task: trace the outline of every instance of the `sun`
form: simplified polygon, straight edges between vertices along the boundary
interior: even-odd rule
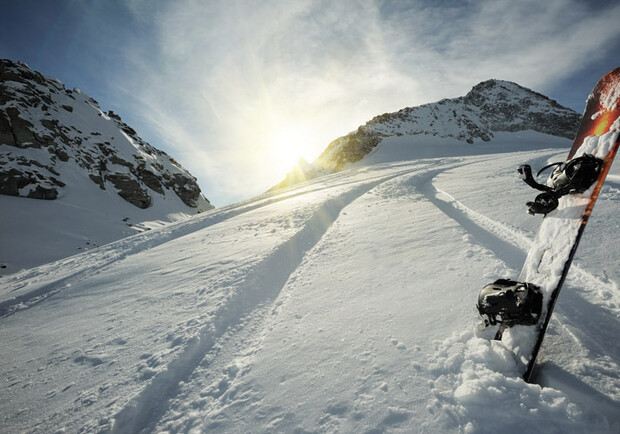
[[[309,162],[316,157],[316,143],[312,129],[301,125],[286,125],[276,129],[267,140],[267,144],[269,151],[270,163],[273,164],[273,169],[280,175],[284,175],[292,170],[301,157]]]

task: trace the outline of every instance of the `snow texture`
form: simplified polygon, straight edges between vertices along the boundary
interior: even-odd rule
[[[619,252],[620,171],[614,165],[590,221],[548,331],[534,385],[522,381],[518,361],[505,343],[491,340],[493,329],[479,330],[475,301],[481,287],[497,278],[517,276],[541,219],[527,215],[525,204],[535,193],[517,177],[516,168],[525,162],[535,167],[564,158],[571,141],[564,148],[507,153],[484,153],[392,161],[380,152],[395,153],[399,146],[378,149],[374,162],[141,233],[60,261],[3,277],[0,292],[0,365],[4,379],[0,392],[0,409],[3,432],[270,432],[595,433],[620,432],[620,273],[615,258]]]

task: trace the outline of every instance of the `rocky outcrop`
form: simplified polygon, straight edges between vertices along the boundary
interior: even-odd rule
[[[145,209],[149,207],[151,203],[151,199],[146,190],[141,186],[139,182],[133,179],[128,175],[124,174],[114,173],[106,176],[106,180],[110,181],[118,191],[118,193],[121,197],[139,208]]]
[[[75,172],[81,173],[87,182],[91,182],[101,190],[113,191],[132,205],[142,209],[150,207],[156,197],[165,200],[173,195],[198,212],[213,208],[202,194],[196,180],[177,162],[164,152],[153,147],[141,139],[133,128],[123,122],[119,115],[111,111],[104,113],[96,101],[77,89],[69,90],[59,81],[30,70],[27,65],[0,59],[0,161],[0,194],[50,200],[61,197],[69,179],[76,179]]]
[[[331,150],[338,149],[338,152],[333,154],[330,159],[329,168],[336,171],[340,170],[347,164],[361,160],[365,156],[369,154],[381,141],[384,136],[373,134],[361,127],[355,132],[337,139],[329,145],[324,154],[329,154]]]
[[[58,197],[59,189],[66,185],[58,179],[59,173],[52,167],[41,164],[39,161],[19,156],[16,157],[9,155],[3,157],[0,163],[0,194],[15,196],[20,196],[39,199],[55,199]]]
[[[541,94],[520,86],[514,83],[495,80],[489,80],[476,85],[462,100],[463,105],[477,108],[479,118],[484,119],[488,129],[492,132],[509,131],[509,132],[531,130],[551,135],[572,139],[577,131],[581,117],[578,113],[564,107]]]

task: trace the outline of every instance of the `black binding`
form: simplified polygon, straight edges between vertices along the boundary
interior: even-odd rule
[[[530,283],[520,282],[507,279],[499,279],[494,282],[487,285],[480,291],[477,306],[478,311],[484,320],[486,326],[500,324],[509,327],[516,325],[533,325],[538,323],[542,310],[543,295],[539,287]]]
[[[576,194],[585,192],[597,179],[604,161],[589,154],[585,154],[579,157],[574,158],[566,162],[552,163],[542,168],[537,174],[538,177],[544,170],[554,166],[557,166],[551,174],[546,185],[538,183],[534,178],[532,174],[531,166],[527,165],[520,166],[517,170],[523,179],[530,187],[543,192],[537,196],[533,202],[527,202],[528,209],[528,213],[533,214],[546,214],[556,209],[559,203],[559,198],[568,194]]]

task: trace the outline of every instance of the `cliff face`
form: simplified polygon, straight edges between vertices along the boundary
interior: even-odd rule
[[[69,90],[60,82],[31,70],[24,64],[0,59],[0,194],[37,199],[53,200],[63,196],[75,182],[89,182],[103,192],[114,192],[130,204],[141,209],[150,208],[155,200],[168,200],[176,196],[186,206],[180,211],[194,213],[213,208],[203,195],[195,179],[171,157],[142,140],[133,129],[112,112],[104,113],[96,101],[77,89]]]

